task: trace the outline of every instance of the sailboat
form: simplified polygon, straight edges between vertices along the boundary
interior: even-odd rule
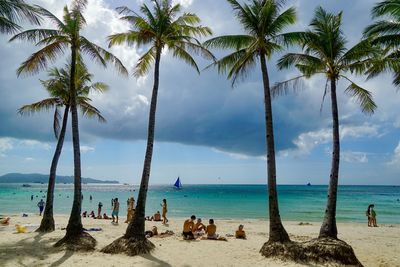
[[[179,176],[174,184],[175,189],[182,189],[182,185]]]

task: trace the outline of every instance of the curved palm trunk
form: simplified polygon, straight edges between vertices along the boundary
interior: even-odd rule
[[[55,186],[56,172],[59,159],[61,154],[64,141],[65,134],[67,126],[68,117],[69,109],[69,104],[65,108],[63,118],[62,127],[59,135],[55,152],[52,160],[48,184],[46,203],[45,209],[43,215],[40,226],[36,231],[39,232],[51,232],[55,230],[55,224],[53,214],[54,190]]]
[[[74,163],[74,197],[73,204],[67,228],[66,236],[77,236],[83,232],[83,228],[81,220],[81,200],[82,202],[81,193],[81,172],[80,149],[79,134],[78,121],[78,117],[76,99],[76,86],[75,82],[77,58],[77,52],[75,47],[72,47],[71,50],[72,55],[71,65],[70,82],[71,104],[72,130],[73,147]]]
[[[148,134],[147,141],[147,145],[142,176],[135,212],[134,216],[127,228],[125,235],[125,238],[133,238],[137,240],[144,240],[145,238],[144,231],[145,233],[145,208],[150,174],[154,140],[155,126],[155,122],[157,102],[158,91],[159,85],[159,70],[161,54],[161,48],[158,48],[156,53],[155,66],[154,77],[154,81],[149,117]]]
[[[337,104],[336,87],[336,79],[331,79],[331,100],[332,108],[333,130],[333,149],[331,170],[329,186],[328,190],[327,203],[324,220],[319,233],[319,238],[329,237],[337,239],[336,212],[337,193],[339,169],[340,151],[339,126],[338,108]]]
[[[277,189],[276,182],[276,174],[275,151],[274,138],[273,125],[272,108],[269,79],[266,61],[264,55],[260,55],[261,68],[262,72],[264,88],[265,119],[266,127],[267,158],[268,185],[269,205],[269,216],[270,220],[269,233],[269,242],[289,242],[290,240],[289,236],[282,224],[279,212],[278,199]]]

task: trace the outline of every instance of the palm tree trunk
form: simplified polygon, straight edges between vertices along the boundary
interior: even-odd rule
[[[264,93],[265,114],[266,132],[267,154],[268,191],[269,199],[269,216],[270,220],[269,239],[270,242],[280,242],[282,243],[290,241],[290,238],[282,224],[279,212],[277,188],[276,183],[276,170],[275,155],[274,134],[273,127],[272,104],[270,92],[270,87],[267,66],[264,54],[260,55],[262,77],[263,75]]]
[[[46,204],[40,226],[36,231],[39,232],[51,232],[55,230],[55,224],[53,214],[54,190],[55,186],[56,172],[59,159],[61,154],[64,141],[65,134],[67,126],[68,117],[69,109],[69,105],[66,105],[64,112],[63,118],[62,127],[59,134],[56,149],[52,161],[50,171],[47,193]]]
[[[334,77],[331,81],[331,100],[332,108],[333,130],[333,149],[329,187],[328,189],[327,204],[325,212],[324,220],[320,230],[319,237],[320,238],[328,237],[332,238],[337,239],[336,212],[337,193],[339,169],[340,151],[339,126],[338,107],[337,103],[336,88],[336,80]]]
[[[82,202],[81,193],[81,172],[80,149],[78,119],[77,107],[76,98],[76,78],[77,50],[76,46],[71,48],[72,57],[71,64],[70,82],[71,104],[72,128],[73,149],[74,161],[74,197],[73,204],[69,220],[67,227],[67,231],[66,236],[77,236],[83,232],[83,228],[81,220],[81,200]]]
[[[133,238],[137,240],[144,240],[145,238],[144,231],[145,233],[145,208],[150,174],[154,140],[155,128],[155,124],[157,101],[158,92],[159,84],[159,70],[161,55],[161,48],[158,48],[156,54],[154,76],[154,82],[151,101],[148,130],[147,145],[142,176],[135,212],[134,216],[127,228],[125,235],[125,238]]]

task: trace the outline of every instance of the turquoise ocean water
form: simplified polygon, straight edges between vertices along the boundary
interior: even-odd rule
[[[176,190],[170,186],[154,185],[149,188],[146,213],[150,215],[156,211],[161,209],[160,204],[162,199],[166,198],[168,202],[168,217],[186,217],[192,214],[205,218],[228,219],[264,219],[268,217],[267,185],[185,185],[182,190]],[[378,218],[378,223],[400,224],[400,186],[339,186],[337,210],[337,221],[342,222],[366,222],[365,212],[369,203],[374,203]],[[306,221],[321,221],[325,207],[327,186],[281,185],[278,187],[281,216],[283,220]],[[24,187],[20,184],[0,184],[0,214],[10,214],[37,213],[37,203],[41,198],[45,199],[47,185],[37,184],[32,184],[32,187]],[[110,216],[111,210],[111,199],[118,197],[121,204],[120,214],[125,216],[126,200],[133,195],[137,199],[138,187],[125,185],[107,185],[87,184],[82,186],[84,195],[82,211],[97,211],[97,205],[100,200],[103,204],[103,210]],[[70,214],[73,196],[73,185],[57,184],[55,192],[55,214]],[[34,201],[30,200],[31,195],[34,195]],[[88,200],[91,194],[94,200]]]

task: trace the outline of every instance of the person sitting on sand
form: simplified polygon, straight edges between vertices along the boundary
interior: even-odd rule
[[[183,232],[182,234],[185,240],[194,239],[194,234],[193,236],[194,228],[194,221],[196,218],[195,214],[190,217],[190,219],[185,220],[183,227]]]
[[[207,239],[217,239],[218,237],[218,235],[216,233],[216,224],[215,226],[214,221],[213,219],[209,219],[209,224],[206,228]]]
[[[85,211],[82,213],[82,217],[86,217],[84,218],[89,217],[87,215],[87,211]]]
[[[96,218],[94,211],[92,210],[90,214],[90,218]]]
[[[239,225],[238,230],[236,230],[235,235],[236,238],[239,239],[246,239],[246,234],[244,230],[243,231],[244,226],[243,225]]]
[[[206,227],[202,222],[202,219],[200,218],[198,218],[196,224],[194,226],[194,233],[200,236],[201,235],[205,233]]]
[[[0,225],[5,226],[9,225],[10,217],[5,217],[7,218],[1,218],[0,221]]]
[[[112,218],[109,217],[109,215],[108,217],[106,213],[103,214],[103,219],[111,220]]]
[[[160,211],[157,211],[151,218],[150,220],[157,221],[161,221],[161,216]]]
[[[148,238],[158,235],[158,231],[156,226],[153,226],[151,231],[145,231],[145,235],[147,239]]]

